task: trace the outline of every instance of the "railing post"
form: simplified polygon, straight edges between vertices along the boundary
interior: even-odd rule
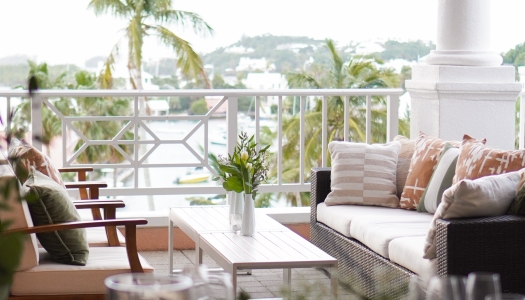
[[[518,143],[519,149],[521,149],[525,148],[525,93],[522,92],[520,95],[520,126],[518,129]]]
[[[32,141],[32,145],[41,152],[42,150],[42,137],[43,131],[42,108],[42,96],[36,91],[32,94],[31,101],[31,119]]]
[[[226,118],[227,126],[227,150],[228,154],[232,155],[236,146],[238,133],[237,134],[238,126],[237,127],[238,119],[238,97],[228,97]],[[233,192],[229,192],[227,195],[227,203],[231,205],[233,200],[232,197],[234,197]]]
[[[398,135],[399,119],[398,120],[399,101],[399,97],[397,94],[387,95],[387,134],[386,141],[388,142],[392,141],[395,136]]]

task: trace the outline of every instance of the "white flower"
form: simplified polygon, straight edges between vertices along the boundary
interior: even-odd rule
[[[252,163],[247,163],[246,166],[248,170],[251,170],[252,168]]]
[[[248,155],[247,151],[243,150],[241,153],[241,159],[245,161],[248,159]]]

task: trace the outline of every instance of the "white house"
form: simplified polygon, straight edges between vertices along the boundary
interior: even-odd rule
[[[274,64],[270,64],[264,57],[260,59],[253,59],[246,57],[241,57],[239,63],[239,65],[234,69],[237,71],[256,71],[254,70],[268,71],[275,70],[276,68]]]

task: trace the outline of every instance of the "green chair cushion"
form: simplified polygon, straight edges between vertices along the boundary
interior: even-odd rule
[[[32,200],[28,202],[31,217],[35,226],[62,223],[76,221],[80,221],[80,217],[74,205],[70,200],[66,190],[59,184],[52,179],[32,167],[28,177],[24,185],[26,197]],[[51,256],[56,262],[67,264],[84,266],[88,260],[89,251],[85,229],[72,229],[60,231],[41,233],[36,234],[42,246]]]

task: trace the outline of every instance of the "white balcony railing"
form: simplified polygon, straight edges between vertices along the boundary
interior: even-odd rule
[[[33,146],[42,149],[41,139],[36,138],[42,134],[42,104],[48,107],[62,122],[62,163],[63,167],[78,166],[75,159],[91,145],[112,145],[126,160],[122,163],[88,164],[96,169],[107,169],[132,170],[134,174],[132,185],[124,187],[117,186],[101,190],[101,195],[110,196],[213,194],[224,194],[223,188],[214,183],[204,186],[162,184],[154,186],[148,186],[141,183],[138,174],[145,169],[203,167],[213,172],[207,159],[211,143],[217,124],[213,118],[221,105],[227,103],[226,120],[226,144],[223,150],[231,153],[236,145],[239,125],[238,118],[238,98],[249,97],[255,100],[254,133],[258,142],[261,135],[261,100],[271,98],[275,99],[278,107],[275,115],[276,133],[273,148],[276,154],[277,168],[277,178],[273,184],[264,184],[259,189],[261,193],[292,192],[304,192],[310,190],[310,185],[304,177],[305,171],[305,128],[307,112],[307,103],[314,97],[322,99],[322,120],[319,125],[322,133],[322,167],[327,165],[328,122],[328,102],[332,96],[340,96],[344,100],[344,139],[348,141],[349,131],[350,97],[362,97],[366,108],[366,141],[371,142],[371,125],[372,97],[379,96],[386,98],[387,121],[386,128],[386,139],[391,141],[398,132],[398,107],[399,97],[404,91],[400,89],[325,89],[315,90],[292,89],[288,90],[165,90],[155,91],[113,90],[43,90],[34,95],[31,101],[32,113],[31,132]],[[300,102],[298,114],[300,122],[299,134],[299,181],[294,183],[284,182],[282,177],[284,136],[282,128],[283,122],[283,100],[291,95]],[[77,99],[82,97],[127,98],[132,104],[132,111],[130,115],[120,116],[68,116],[61,113],[54,104],[55,99],[64,98]],[[220,101],[204,115],[168,115],[154,116],[146,114],[144,98],[195,97],[202,98],[207,96],[221,96]],[[124,125],[117,135],[107,140],[91,140],[75,126],[81,122],[103,122],[105,121],[121,121]],[[193,156],[191,160],[172,162],[165,158],[151,159],[152,153],[164,146],[173,146],[188,152]],[[7,101],[0,107],[8,112],[13,109],[12,104],[28,96],[28,92],[20,90],[0,91],[0,102]],[[191,125],[187,132],[181,133],[175,128],[172,133],[162,133],[173,125],[174,121],[185,122]],[[198,133],[204,153],[198,153],[191,141]],[[84,144],[76,151],[71,150],[72,139],[82,139]],[[121,136],[127,131],[134,132],[134,140],[124,140]],[[123,150],[120,145],[130,145],[136,150],[129,154]],[[8,116],[4,126],[9,130],[12,125],[12,121]],[[145,153],[139,153],[138,149],[145,146]],[[172,153],[170,157],[176,157],[177,153]]]

